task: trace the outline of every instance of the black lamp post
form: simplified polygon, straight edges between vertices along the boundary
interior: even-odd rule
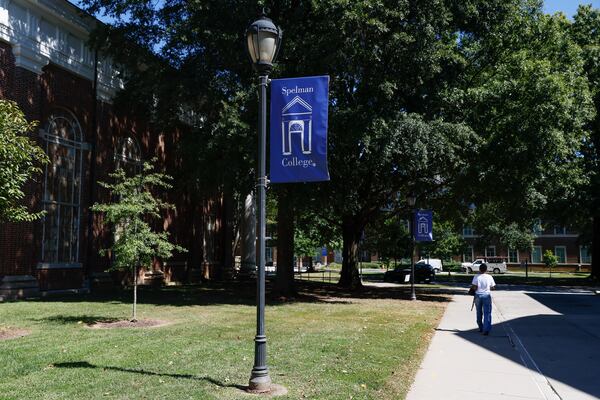
[[[250,25],[246,32],[248,52],[255,70],[259,76],[259,120],[258,175],[257,179],[258,205],[258,241],[257,306],[257,329],[255,339],[255,359],[249,382],[249,390],[253,392],[268,392],[271,388],[271,381],[266,360],[265,307],[265,229],[266,191],[267,182],[266,171],[266,120],[267,116],[266,91],[268,83],[268,75],[279,50],[282,35],[282,31],[268,18],[263,15]]]
[[[416,300],[415,285],[414,287],[415,279],[415,275],[414,256],[415,246],[414,223],[414,211],[413,209],[416,203],[416,196],[411,194],[407,198],[407,203],[410,208],[411,212],[410,213],[409,222],[411,241],[412,246],[411,247],[411,300]]]

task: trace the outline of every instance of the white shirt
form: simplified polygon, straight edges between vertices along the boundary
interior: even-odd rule
[[[473,285],[477,286],[476,294],[489,294],[492,287],[496,285],[494,280],[492,276],[488,274],[483,274],[481,273],[473,277],[472,284]]]

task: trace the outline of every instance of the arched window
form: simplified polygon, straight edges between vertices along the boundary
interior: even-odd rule
[[[142,160],[140,147],[136,139],[132,136],[128,136],[120,141],[115,153],[115,159],[116,169],[124,169],[129,176],[141,172]]]
[[[49,263],[74,263],[79,261],[80,204],[82,180],[82,153],[83,141],[81,127],[74,115],[65,110],[56,110],[50,117],[43,132],[47,154],[50,161],[46,166],[45,171],[44,191],[42,201],[46,214],[44,218],[42,248],[42,262]]]

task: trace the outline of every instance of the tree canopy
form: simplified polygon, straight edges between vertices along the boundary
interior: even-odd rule
[[[23,202],[26,196],[24,191],[26,183],[36,175],[42,172],[41,165],[47,163],[48,159],[44,151],[28,136],[37,126],[37,122],[28,122],[24,115],[15,102],[0,99],[0,222],[7,222],[32,221],[43,216],[43,212],[31,212]]]
[[[571,200],[590,175],[582,144],[591,143],[588,132],[594,109],[585,69],[593,60],[585,58],[581,42],[587,28],[573,29],[565,17],[543,15],[541,0],[445,0],[361,1],[331,0],[308,3],[296,0],[268,2],[202,0],[196,1],[141,2],[132,0],[83,0],[91,12],[102,12],[116,19],[115,25],[102,27],[94,36],[94,42],[125,67],[128,95],[142,100],[141,107],[159,121],[170,122],[186,114],[191,131],[183,150],[187,157],[188,178],[201,191],[204,184],[233,195],[250,191],[256,150],[254,128],[257,124],[256,88],[244,48],[244,31],[262,5],[267,6],[269,16],[285,30],[282,48],[273,77],[330,74],[329,158],[331,181],[314,185],[310,192],[300,185],[290,185],[288,199],[301,192],[305,195],[300,205],[342,230],[344,262],[340,284],[349,287],[361,286],[356,265],[358,242],[367,223],[377,217],[383,207],[391,206],[399,213],[407,211],[404,200],[409,193],[418,196],[417,207],[430,207],[457,225],[471,217],[479,233],[525,248],[534,219],[548,214],[554,205]],[[468,217],[468,204],[477,204],[476,214]]]

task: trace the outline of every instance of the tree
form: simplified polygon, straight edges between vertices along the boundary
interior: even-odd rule
[[[43,216],[43,212],[31,212],[22,202],[25,197],[24,186],[33,176],[42,172],[41,165],[47,163],[48,159],[45,153],[27,134],[32,133],[37,126],[37,122],[28,122],[16,103],[12,101],[0,99],[0,222],[10,222],[33,221]]]
[[[113,183],[99,182],[101,186],[109,190],[110,196],[115,200],[108,203],[96,204],[92,207],[93,211],[103,213],[105,219],[113,228],[115,232],[115,240],[110,249],[103,249],[99,252],[104,255],[109,254],[113,256],[112,270],[133,270],[133,282],[134,286],[132,322],[137,321],[137,290],[138,270],[139,266],[151,267],[154,258],[169,259],[175,251],[186,252],[181,246],[170,243],[168,239],[168,232],[164,231],[160,232],[153,229],[149,221],[161,217],[161,210],[174,209],[174,206],[159,199],[152,193],[153,189],[165,190],[171,188],[170,176],[154,171],[153,163],[145,162],[141,172],[129,177],[124,170],[120,169],[109,175],[114,181]]]
[[[300,207],[310,208],[342,231],[344,262],[339,285],[350,288],[360,287],[357,265],[358,242],[364,229],[387,204],[412,192],[418,195],[419,206],[452,209],[458,221],[470,203],[491,206],[488,221],[477,228],[483,233],[488,225],[505,226],[516,223],[521,231],[531,228],[532,219],[547,209],[550,199],[564,197],[573,190],[580,164],[576,150],[585,135],[583,127],[592,112],[578,47],[567,37],[567,20],[543,15],[540,1],[529,0],[401,1],[341,1],[300,2],[296,0],[260,3],[271,7],[268,13],[286,32],[274,76],[330,75],[329,155],[331,182],[316,185]],[[187,147],[192,155],[187,166],[196,178],[203,171],[218,171],[219,190],[247,193],[255,151],[256,108],[254,79],[241,45],[246,26],[256,15],[255,1],[224,2],[215,0],[154,2],[127,0],[84,0],[92,12],[103,11],[117,21],[95,40],[105,45],[116,61],[127,67],[127,88],[132,96],[146,100],[145,107],[159,119],[169,120],[188,108],[196,117],[191,136],[197,145]],[[297,197],[299,186],[293,186],[287,199]],[[203,190],[201,179],[191,179],[197,190]],[[129,43],[134,41],[142,50],[135,50]]]
[[[365,248],[378,254],[381,259],[385,260],[387,264],[390,260],[394,260],[394,266],[398,262],[396,261],[405,257],[410,257],[410,251],[412,244],[410,236],[407,227],[406,220],[395,214],[384,213],[381,217],[376,220],[370,222],[365,229]]]
[[[421,245],[421,249],[430,254],[430,258],[439,258],[442,260],[451,260],[453,256],[458,255],[463,253],[466,247],[466,243],[460,234],[456,233],[459,231],[455,225],[450,221],[438,221],[434,220],[433,225],[433,231],[434,241],[428,243],[426,242]]]
[[[556,267],[558,263],[558,258],[556,255],[555,256],[551,250],[546,250],[544,253],[543,257],[543,261],[545,265],[549,268],[550,277],[552,277],[552,268]]]
[[[554,217],[571,202],[582,184],[583,170],[581,144],[588,141],[587,125],[593,113],[581,50],[569,35],[569,21],[561,15],[549,16],[544,14],[538,2],[531,2],[503,23],[491,25],[486,35],[464,35],[461,45],[466,67],[461,81],[462,85],[447,91],[446,115],[449,119],[466,123],[477,133],[477,141],[472,144],[472,156],[457,187],[466,204],[474,203],[478,206],[473,225],[479,233],[489,240],[496,240],[517,248],[529,248],[533,239],[532,229],[536,219]]]
[[[591,243],[592,263],[592,270],[591,277],[596,280],[600,279],[600,57],[600,10],[594,9],[590,6],[580,6],[575,16],[570,30],[571,36],[581,48],[584,60],[584,68],[592,94],[593,102],[596,113],[594,119],[586,126],[590,133],[589,138],[584,138],[581,143],[581,153],[583,157],[583,174],[579,177],[577,190],[572,193],[563,203],[556,207],[564,219],[576,217],[578,229],[583,231],[584,242]]]

